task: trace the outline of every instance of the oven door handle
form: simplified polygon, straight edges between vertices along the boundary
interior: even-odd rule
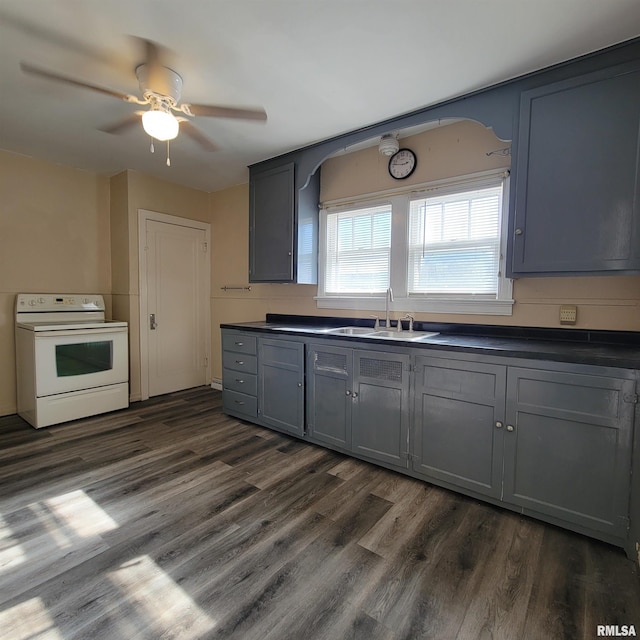
[[[44,337],[82,336],[90,335],[91,336],[99,334],[109,334],[127,332],[127,327],[104,327],[106,328],[76,329],[57,330],[45,331],[35,331],[35,338]]]

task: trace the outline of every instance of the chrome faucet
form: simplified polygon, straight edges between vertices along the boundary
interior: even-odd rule
[[[390,314],[389,303],[394,301],[392,287],[388,287],[386,294],[385,304],[386,320],[386,329],[390,329]]]
[[[410,320],[409,321],[409,330],[410,332],[414,330],[414,317],[408,313],[402,318]]]

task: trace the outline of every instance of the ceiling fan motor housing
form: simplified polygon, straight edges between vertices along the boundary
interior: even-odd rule
[[[155,68],[151,75],[149,65],[143,64],[136,68],[135,72],[142,92],[145,97],[151,95],[162,98],[168,98],[174,105],[178,103],[180,99],[183,85],[183,81],[180,75],[166,67]]]

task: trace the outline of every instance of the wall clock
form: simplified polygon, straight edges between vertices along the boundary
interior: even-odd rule
[[[395,179],[406,179],[415,171],[417,160],[415,153],[411,150],[406,148],[401,148],[389,159],[388,170],[390,175]]]

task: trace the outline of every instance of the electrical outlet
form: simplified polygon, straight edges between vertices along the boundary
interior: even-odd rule
[[[560,324],[575,324],[577,317],[577,307],[574,305],[560,305],[560,311],[559,316]]]

